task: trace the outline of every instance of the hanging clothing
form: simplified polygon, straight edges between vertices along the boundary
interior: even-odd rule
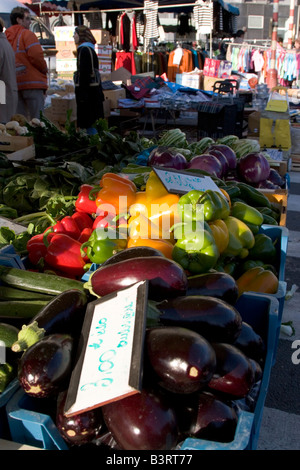
[[[136,70],[134,57],[134,53],[132,52],[127,52],[119,51],[121,52],[116,52],[115,67],[115,71],[119,68],[123,67],[127,70],[133,75],[137,74],[136,73]]]
[[[193,62],[192,51],[184,48],[177,48],[169,53],[167,75],[170,82],[176,82],[176,75],[185,72],[190,72],[194,69]],[[176,57],[176,52],[178,55],[177,49],[182,49],[182,54],[181,59],[179,64],[176,63],[177,62]],[[174,62],[175,57],[175,64]]]
[[[213,24],[213,8],[211,2],[206,2],[202,0],[197,0],[195,5],[193,9],[194,20],[195,24],[195,28],[198,34],[210,34],[212,30]]]
[[[158,0],[144,0],[144,8],[145,20],[146,22],[144,35],[145,41],[144,43],[146,50],[151,40],[159,37],[158,20]]]
[[[125,12],[121,14],[119,24],[119,32],[120,30],[119,38],[119,42],[120,48],[126,52],[137,50],[138,42],[137,38],[136,29],[135,12],[129,11],[131,12]]]

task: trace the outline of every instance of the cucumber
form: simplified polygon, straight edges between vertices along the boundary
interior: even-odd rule
[[[42,293],[19,289],[17,288],[8,286],[0,285],[0,301],[7,300],[46,300],[50,301],[53,297],[53,295],[46,294]]]
[[[14,301],[0,301],[0,319],[4,320],[5,319],[20,319],[31,318],[35,316],[44,306],[48,304],[49,301],[37,300],[18,300]]]
[[[19,330],[18,328],[12,325],[5,323],[0,323],[0,342],[4,343],[5,347],[10,348],[18,338]]]
[[[46,273],[42,273],[4,266],[0,266],[0,281],[6,285],[19,289],[53,295],[57,295],[67,290],[74,289],[78,289],[85,292],[84,285],[81,281],[67,278],[60,276]]]

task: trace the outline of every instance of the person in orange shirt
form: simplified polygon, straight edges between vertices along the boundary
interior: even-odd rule
[[[21,7],[16,7],[11,12],[10,17],[11,25],[5,32],[6,36],[12,47],[15,53],[16,72],[18,89],[18,100],[17,113],[24,115],[29,121],[33,118],[40,118],[40,114],[44,109],[45,93],[48,87],[47,80],[47,74],[48,70],[43,51],[37,37],[29,28],[31,19],[29,9]]]

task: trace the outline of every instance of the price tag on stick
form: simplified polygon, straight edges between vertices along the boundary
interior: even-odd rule
[[[132,286],[89,303],[87,309],[78,350],[78,355],[69,385],[64,413],[69,416],[98,407],[110,402],[141,391],[141,379],[148,296],[148,281],[141,281]]]

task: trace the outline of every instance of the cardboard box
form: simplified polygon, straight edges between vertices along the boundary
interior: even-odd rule
[[[259,111],[255,111],[249,115],[248,118],[248,133],[252,135],[253,136],[259,136],[260,122],[261,112]]]
[[[109,60],[105,60],[101,59],[99,61],[99,70],[100,74],[106,74],[111,72],[112,70],[112,62],[109,58]]]
[[[25,149],[25,148],[30,146],[33,145],[34,141],[33,142],[33,137],[21,136],[1,135],[0,138],[0,151],[5,153],[8,152],[14,152]]]
[[[203,70],[203,74],[206,76],[218,78],[227,78],[231,75],[232,69],[232,64],[230,61],[224,60],[220,60],[208,58],[205,58]]]
[[[203,72],[197,73],[190,72],[190,73],[183,72],[182,74],[176,74],[176,84],[178,84],[187,87],[197,89],[202,89],[203,83]]]
[[[96,52],[99,59],[111,59],[112,53],[112,46],[110,45],[96,44],[95,47],[95,52]]]
[[[109,31],[104,30],[100,29],[96,29],[98,30],[91,30],[92,33],[96,40],[97,44],[102,45],[109,45],[110,39],[110,35]]]
[[[121,89],[107,90],[103,90],[104,96],[106,100],[110,100],[110,106],[113,110],[113,108],[118,108],[118,100],[126,98],[126,92],[124,88],[119,88]]]
[[[128,81],[132,82],[131,81],[132,74],[126,69],[124,67],[120,67],[112,72],[110,78],[110,80],[115,81],[117,81],[121,80],[125,85],[128,85]]]
[[[110,116],[110,112],[111,108],[110,101],[111,100],[108,99],[104,100],[103,104],[104,118],[106,118]]]
[[[219,81],[223,81],[224,79],[217,78],[213,77],[205,76],[203,78],[203,90],[208,91],[213,91],[213,87],[215,83],[215,82]]]
[[[70,118],[71,122],[77,119],[76,99],[74,97],[70,98],[62,97],[60,98],[52,98],[51,103],[50,111],[51,115],[51,120],[55,122],[61,123],[65,123],[67,119],[67,113],[70,109],[72,112]]]

